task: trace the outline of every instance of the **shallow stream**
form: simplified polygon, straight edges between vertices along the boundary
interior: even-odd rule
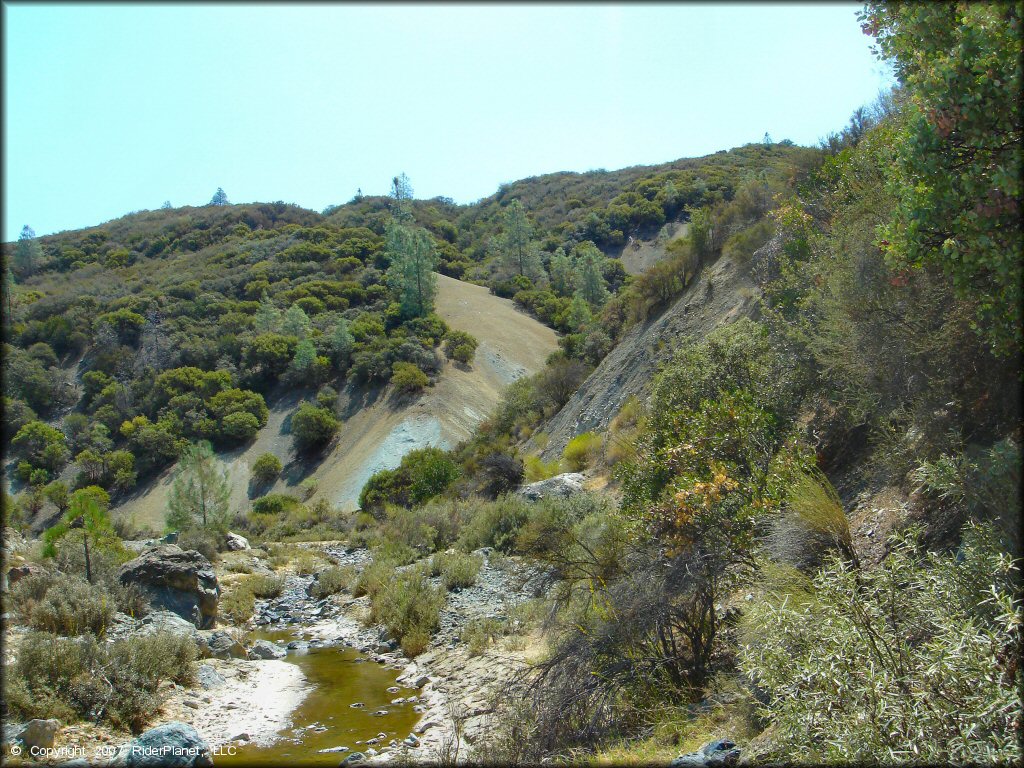
[[[417,690],[403,687],[395,691],[398,672],[375,663],[353,649],[343,646],[289,650],[286,660],[299,666],[312,689],[292,715],[292,724],[274,744],[265,747],[237,743],[223,747],[215,758],[216,766],[263,765],[337,765],[349,754],[372,747],[380,752],[393,739],[403,741],[421,715],[413,711],[414,702],[391,703],[394,699],[418,696]],[[302,637],[290,631],[256,632],[257,637],[284,644]],[[368,740],[379,738],[378,743],[366,744]]]

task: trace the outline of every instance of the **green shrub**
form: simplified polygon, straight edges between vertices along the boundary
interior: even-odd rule
[[[776,721],[775,746],[781,755],[801,754],[808,760],[878,762],[907,759],[932,763],[1017,763],[1021,757],[1018,726],[1022,673],[1016,662],[1021,654],[1019,589],[1011,565],[990,528],[970,527],[956,556],[920,553],[910,535],[895,539],[890,553],[878,569],[858,572],[836,557],[820,571],[801,599],[792,589],[773,589],[750,609],[740,656],[741,669],[768,694],[765,713]]]
[[[472,618],[464,627],[461,634],[461,641],[467,644],[470,656],[477,656],[481,654],[491,645],[504,635],[507,622],[500,622],[496,619],[491,617]]]
[[[296,448],[300,451],[309,451],[321,448],[332,439],[340,427],[340,423],[331,410],[319,407],[307,402],[300,405],[291,417],[291,430]]]
[[[252,467],[252,476],[256,483],[262,485],[267,485],[276,479],[280,474],[283,468],[281,461],[274,455],[270,453],[264,453],[255,461]]]
[[[563,458],[567,468],[574,472],[581,472],[596,463],[600,456],[602,442],[600,436],[591,432],[586,432],[570,440],[564,449]]]
[[[186,551],[191,550],[197,551],[213,563],[217,562],[219,558],[219,550],[221,543],[221,536],[216,532],[199,528],[190,528],[180,532],[177,541],[177,546]]]
[[[405,655],[414,656],[425,650],[431,634],[439,625],[439,615],[444,603],[443,591],[431,586],[422,572],[416,568],[396,575],[393,571],[385,581],[379,584],[371,595],[370,621],[384,625],[390,634],[400,641]]]
[[[13,588],[11,594],[12,603],[17,606],[23,621],[34,629],[60,635],[75,636],[88,632],[101,636],[112,621],[118,604],[112,594],[102,586],[90,584],[81,578],[63,573],[44,573],[23,578]]]
[[[478,344],[477,339],[467,332],[455,330],[449,330],[445,337],[444,350],[446,357],[468,365],[473,361]]]
[[[352,586],[355,579],[355,570],[350,566],[332,567],[320,572],[312,588],[312,596],[316,599],[321,599],[345,590]]]
[[[398,392],[410,394],[418,392],[428,386],[429,382],[427,375],[414,364],[406,362],[397,362],[393,364],[391,381]]]
[[[266,599],[280,596],[283,590],[286,578],[282,575],[253,575],[246,578],[244,583],[246,588],[257,598]]]
[[[471,555],[456,551],[437,553],[431,558],[431,576],[440,576],[446,589],[450,591],[456,591],[474,585],[483,563],[483,558],[478,555]]]
[[[520,497],[509,495],[490,502],[477,502],[474,509],[469,510],[471,517],[463,529],[458,541],[458,548],[469,551],[489,546],[506,553],[514,552],[519,529],[529,520],[530,510],[529,504]]]
[[[378,514],[389,504],[405,506],[417,506],[447,490],[460,477],[461,469],[450,453],[438,448],[429,447],[412,451],[405,455],[396,469],[382,470],[372,475],[361,491],[359,502],[362,509]]]
[[[244,625],[253,615],[255,611],[255,597],[253,593],[244,582],[240,582],[220,597],[218,608],[218,613],[235,626]]]
[[[68,723],[82,717],[107,722],[117,727],[140,731],[162,704],[157,694],[162,681],[172,681],[184,685],[194,683],[196,648],[190,637],[163,634],[134,637],[108,644],[98,643],[90,636],[78,639],[56,637],[45,632],[30,632],[21,640],[15,662],[5,669],[5,698],[10,715],[19,719],[58,717]]]
[[[558,474],[560,469],[560,462],[557,458],[545,463],[539,456],[531,455],[524,460],[525,480],[532,483],[550,478]]]

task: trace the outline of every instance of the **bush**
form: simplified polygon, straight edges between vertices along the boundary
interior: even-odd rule
[[[52,574],[46,573],[25,577],[12,588],[12,603],[17,606],[23,621],[34,629],[60,635],[75,636],[88,632],[101,636],[112,621],[116,608],[116,601],[113,595],[101,586],[90,584],[81,578],[61,573]]]
[[[1014,582],[1012,566],[989,528],[970,527],[956,556],[920,553],[910,535],[894,539],[892,551],[877,570],[860,572],[834,557],[805,590],[773,589],[751,609],[739,658],[743,671],[768,694],[765,711],[776,723],[775,745],[782,755],[801,754],[814,761],[881,762],[905,758],[934,763],[1016,763],[1021,759],[1018,686],[1022,685],[1019,588]]]
[[[452,359],[464,364],[470,364],[474,358],[478,343],[477,339],[470,334],[463,331],[453,330],[449,330],[445,338],[444,347],[445,354],[448,359]]]
[[[525,480],[532,483],[550,478],[558,474],[560,467],[560,462],[557,458],[549,462],[545,462],[538,456],[528,456],[524,462],[525,476]]]
[[[391,381],[398,392],[409,394],[418,392],[428,386],[429,382],[427,375],[414,364],[406,362],[397,362],[393,364]]]
[[[376,584],[374,591],[370,593],[371,602],[370,621],[383,624],[391,635],[400,641],[405,655],[414,656],[426,649],[431,634],[439,625],[439,615],[444,602],[443,592],[431,586],[418,568],[396,575],[392,571],[389,578]]]
[[[594,464],[599,459],[602,445],[601,437],[592,432],[586,432],[570,440],[564,449],[563,458],[569,471],[581,472]]]
[[[219,614],[236,626],[244,625],[252,617],[255,611],[255,596],[244,582],[239,582],[236,586],[226,593],[221,595],[218,608]]]
[[[189,637],[163,634],[134,637],[109,644],[101,644],[91,637],[77,639],[61,638],[42,632],[30,632],[21,641],[15,662],[7,668],[5,679],[5,698],[10,716],[19,719],[56,717],[67,723],[85,717],[137,732],[143,728],[162,703],[157,693],[162,682],[169,680],[184,685],[194,683],[196,646]]]
[[[260,485],[268,485],[276,479],[280,474],[283,468],[282,462],[274,455],[270,453],[264,453],[255,461],[252,467],[252,476],[255,482]]]
[[[291,432],[297,449],[303,452],[321,448],[332,439],[340,427],[340,423],[331,410],[324,408],[319,408],[309,402],[301,404],[291,418]]]
[[[248,589],[257,598],[265,599],[274,598],[280,596],[283,590],[285,579],[284,575],[253,575],[246,578],[244,584],[244,588]]]
[[[222,537],[215,532],[198,528],[189,528],[179,533],[176,544],[183,550],[196,550],[214,564],[219,558],[219,549]]]
[[[404,456],[396,469],[379,471],[372,476],[361,491],[359,500],[360,508],[378,514],[388,504],[406,506],[419,505],[442,493],[450,487],[460,475],[461,469],[449,453],[439,448],[429,447],[412,451]]]
[[[345,590],[352,586],[355,579],[355,570],[350,566],[344,567],[332,567],[321,572],[312,587],[312,596],[316,599],[321,599]]]
[[[471,555],[455,551],[450,552],[438,553],[431,558],[431,576],[440,576],[446,590],[455,591],[471,586],[476,583],[477,576],[483,564],[483,558],[479,555]]]
[[[519,497],[509,495],[490,502],[480,502],[475,510],[471,511],[472,517],[464,527],[458,541],[459,548],[465,551],[470,551],[489,546],[507,554],[515,551],[519,530],[529,519],[530,509],[529,504]]]

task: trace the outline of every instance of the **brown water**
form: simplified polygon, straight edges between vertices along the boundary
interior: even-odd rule
[[[279,734],[280,738],[273,744],[265,747],[234,744],[222,747],[214,759],[217,766],[266,765],[337,765],[351,752],[364,751],[370,746],[380,751],[392,738],[400,741],[409,735],[420,715],[413,711],[413,703],[390,704],[394,698],[416,696],[416,689],[404,688],[389,694],[386,689],[394,686],[399,673],[367,660],[354,649],[340,646],[295,651],[289,650],[286,660],[299,666],[312,689],[292,715],[292,726]],[[259,637],[284,643],[297,638],[287,631],[257,633]],[[319,750],[348,746],[348,751],[323,753]],[[375,738],[382,733],[386,735],[378,744],[366,745],[368,739]],[[371,713],[386,710],[386,715],[376,716]],[[350,707],[354,703],[362,703],[360,708]]]

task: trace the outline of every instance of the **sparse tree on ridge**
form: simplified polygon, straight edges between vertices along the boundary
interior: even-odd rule
[[[505,278],[519,275],[524,276],[536,283],[542,280],[545,275],[537,245],[532,239],[532,227],[527,217],[526,212],[519,200],[513,200],[505,209],[503,233],[495,239],[495,248],[498,257],[500,271]]]
[[[16,267],[24,274],[29,274],[35,271],[40,261],[40,247],[34,231],[29,225],[25,225],[22,230],[15,250],[14,261]]]
[[[229,205],[230,203],[226,194],[222,188],[218,187],[210,202],[210,205],[221,206]]]
[[[387,273],[387,282],[401,308],[402,317],[406,319],[428,315],[432,312],[437,289],[437,277],[434,271],[438,261],[433,240],[423,228],[414,225],[411,207],[412,188],[407,176],[403,173],[392,180],[392,219],[386,226],[386,252],[391,264]]]

